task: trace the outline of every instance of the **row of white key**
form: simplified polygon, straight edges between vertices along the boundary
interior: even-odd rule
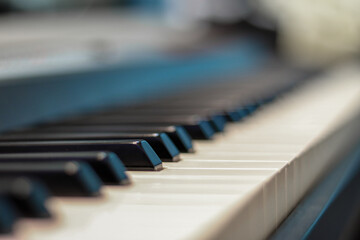
[[[130,186],[107,186],[103,189],[104,196],[96,199],[72,198],[53,198],[52,206],[58,214],[54,221],[26,220],[19,223],[15,239],[74,239],[78,240],[83,239],[192,239],[235,238],[233,234],[239,234],[236,238],[251,239],[263,238],[273,231],[304,194],[307,188],[321,172],[326,160],[313,161],[319,152],[304,154],[308,157],[303,161],[303,154],[335,129],[339,129],[344,122],[360,109],[360,72],[353,67],[348,67],[328,75],[325,79],[310,83],[293,93],[277,101],[243,122],[229,125],[225,134],[219,135],[212,141],[195,142],[196,154],[182,154],[182,161],[175,163],[164,163],[165,169],[159,172],[129,172],[134,184]],[[223,229],[233,229],[238,228],[224,234]],[[334,150],[341,144],[335,141]]]

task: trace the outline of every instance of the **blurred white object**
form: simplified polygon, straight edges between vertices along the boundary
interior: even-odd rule
[[[166,4],[165,12],[166,18],[172,25],[179,26],[184,26],[212,21],[227,23],[231,23],[245,19],[262,28],[275,30],[276,25],[279,32],[279,46],[281,51],[285,56],[294,61],[303,65],[318,66],[329,64],[346,59],[360,52],[360,0],[291,0],[237,0],[163,0]]]
[[[360,1],[356,0],[295,0],[291,1],[285,0],[258,0],[260,8],[275,18],[279,27],[279,44],[284,54],[289,57],[303,64],[310,65],[320,65],[329,64],[352,56],[360,52]]]
[[[214,0],[164,0],[166,7],[166,17],[169,22],[175,25],[188,24],[190,23],[193,24],[200,21],[206,21],[211,20],[219,22],[229,23],[243,19],[248,13],[250,11],[249,6],[246,0],[220,0],[222,1]]]

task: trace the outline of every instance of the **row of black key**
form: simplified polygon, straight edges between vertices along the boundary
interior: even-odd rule
[[[23,217],[44,218],[50,217],[50,213],[46,206],[46,201],[49,195],[49,194],[46,188],[41,182],[37,181],[24,177],[6,177],[2,176],[0,180],[0,233],[6,233],[11,231],[12,227],[15,222],[19,217]]]
[[[26,177],[43,183],[52,194],[60,196],[99,196],[102,184],[125,184],[129,183],[125,167],[134,170],[162,170],[162,161],[179,161],[179,152],[193,152],[192,139],[211,139],[215,133],[224,131],[226,123],[238,121],[255,111],[259,106],[272,100],[280,93],[294,85],[298,81],[289,79],[285,73],[283,78],[277,78],[266,83],[260,79],[243,82],[223,83],[187,93],[148,103],[125,108],[121,107],[116,107],[100,112],[77,116],[58,122],[49,123],[0,136],[0,182],[19,177]],[[10,213],[7,220],[0,220],[0,231],[6,231],[12,218]],[[0,200],[0,208],[8,204],[12,204],[11,198],[3,194]]]

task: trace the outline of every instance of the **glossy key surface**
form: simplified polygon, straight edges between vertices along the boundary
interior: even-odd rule
[[[68,152],[101,151],[105,151],[114,152],[123,162],[127,168],[137,169],[158,170],[162,168],[162,163],[160,159],[147,142],[142,140],[91,140],[87,141],[77,140],[73,140],[69,141],[39,141],[17,142],[4,142],[0,143],[0,153],[23,153],[46,152]]]
[[[0,154],[0,163],[8,162],[9,163],[47,163],[66,162],[70,162],[72,161],[88,163],[92,168],[98,175],[104,183],[111,184],[129,184],[129,179],[126,173],[126,168],[116,154],[109,152],[56,152],[48,153],[44,152],[42,153],[18,153]]]
[[[191,137],[195,139],[211,139],[215,132],[210,120],[191,116],[185,116],[177,117],[179,116],[163,117],[149,117],[125,116],[121,116],[111,117],[102,116],[100,117],[87,117],[72,119],[53,124],[54,125],[62,126],[63,125],[141,125],[141,126],[145,125],[150,126],[154,125],[169,126],[175,125],[184,127],[188,132]]]
[[[178,149],[182,152],[192,152],[194,151],[191,138],[187,132],[183,127],[179,126],[161,126],[153,125],[149,126],[143,125],[144,126],[138,125],[85,125],[81,126],[77,125],[67,125],[63,126],[41,126],[33,128],[29,128],[7,133],[14,135],[14,134],[35,133],[103,133],[130,134],[134,133],[141,134],[145,134],[166,133],[170,138]]]
[[[20,176],[30,177],[37,179],[44,183],[54,195],[67,196],[96,196],[100,194],[100,190],[102,183],[100,179],[87,163],[70,162],[32,163],[9,163],[0,163],[0,176],[5,177],[22,177]]]
[[[6,195],[11,201],[14,206],[16,206],[17,211],[20,216],[28,217],[43,218],[50,217],[50,213],[46,206],[46,202],[50,195],[47,189],[41,182],[32,180],[28,178],[23,177],[13,178],[8,178],[0,177],[0,195]]]
[[[141,134],[137,133],[98,133],[28,133],[8,135],[0,136],[0,141],[35,141],[58,140],[122,140],[139,139],[146,140],[158,155],[163,161],[177,161],[181,158],[179,156],[180,152],[166,133],[145,133]]]

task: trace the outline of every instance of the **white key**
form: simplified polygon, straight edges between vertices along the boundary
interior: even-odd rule
[[[214,141],[196,143],[197,154],[183,154],[183,161],[176,163],[164,163],[165,170],[158,172],[129,172],[133,181],[132,186],[104,186],[104,197],[93,199],[54,198],[51,205],[57,210],[58,217],[54,222],[26,220],[21,221],[16,232],[17,239],[60,239],[159,239],[259,239],[268,236],[296,204],[314,182],[336,159],[329,158],[354,139],[358,131],[349,130],[353,125],[343,128],[350,119],[360,112],[360,71],[353,67],[346,67],[328,74],[321,80],[310,83],[259,112],[242,123],[230,125],[225,134],[217,136]],[[328,138],[335,130],[340,130],[332,137]]]

